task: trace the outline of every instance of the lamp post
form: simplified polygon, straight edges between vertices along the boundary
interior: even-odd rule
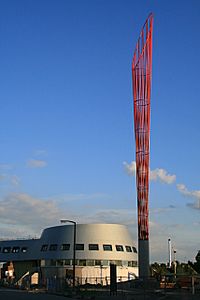
[[[172,252],[171,254],[172,251],[171,240],[169,237],[168,241],[168,245],[169,259],[169,268],[171,268],[172,260]]]
[[[63,219],[59,221],[62,223],[72,223],[74,226],[74,231],[73,246],[73,288],[75,288],[75,268],[76,252],[76,222],[71,220]]]
[[[174,274],[176,279],[177,266],[176,257],[176,253],[177,253],[175,249],[174,252]]]

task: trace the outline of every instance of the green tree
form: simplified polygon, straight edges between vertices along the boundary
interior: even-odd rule
[[[199,250],[195,258],[197,260],[195,261],[197,262],[193,263],[189,261],[188,260],[188,264],[196,273],[200,274],[200,250]]]

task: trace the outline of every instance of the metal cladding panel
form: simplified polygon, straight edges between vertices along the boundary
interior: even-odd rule
[[[30,239],[28,240],[25,239],[21,240],[16,240],[0,241],[0,250],[1,248],[0,255],[0,261],[21,261],[34,260],[39,259],[40,255],[40,239]],[[9,253],[5,253],[4,254],[3,249],[8,247],[9,248],[10,246],[11,250]],[[13,253],[12,249],[17,247],[21,248],[19,252],[17,252]],[[26,251],[22,252],[22,249],[26,249]]]
[[[135,131],[136,153],[136,177],[137,195],[138,217],[138,236],[139,240],[148,240],[149,238],[148,204],[149,188],[149,159],[150,119],[150,104],[151,88],[152,66],[152,39],[153,19],[153,15],[150,14],[143,27],[138,40],[134,54],[132,64],[133,97],[134,99],[134,125]]]
[[[49,259],[73,259],[73,225],[63,225],[47,228],[45,229],[42,234],[40,239],[24,240],[0,241],[0,246],[1,250],[0,255],[0,261],[13,261]],[[133,252],[118,252],[115,247],[116,245],[131,246],[136,246],[130,234],[125,226],[117,224],[77,224],[77,234],[76,243],[84,244],[84,251],[80,250],[76,250],[76,258],[79,259],[119,260],[132,260],[137,261],[137,254]],[[9,247],[13,248],[17,246],[20,247],[27,246],[27,253],[11,253],[3,253],[3,247]],[[93,251],[89,250],[89,244],[99,244],[99,251]],[[111,244],[114,251],[103,251],[103,244]],[[70,244],[70,248],[69,251],[61,251],[61,244]],[[52,243],[57,245],[57,251],[49,251],[49,247]],[[43,245],[48,245],[47,251],[42,252],[41,250]]]

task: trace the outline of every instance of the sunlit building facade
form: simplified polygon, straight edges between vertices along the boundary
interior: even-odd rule
[[[134,278],[138,275],[137,254],[136,246],[126,226],[117,224],[77,224],[76,229],[76,245],[75,250],[76,281],[82,284],[87,283],[96,283],[100,281],[101,284],[109,284],[110,270],[110,264],[115,264],[117,267],[117,276],[119,281],[123,281]],[[45,282],[49,280],[53,277],[68,279],[72,276],[74,252],[73,253],[74,241],[74,225],[67,225],[56,226],[44,229],[39,239],[32,239],[0,241],[0,262],[12,262],[16,281],[28,274],[32,274],[36,272],[40,272],[40,279]]]

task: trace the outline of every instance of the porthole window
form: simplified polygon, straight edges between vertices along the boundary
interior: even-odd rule
[[[3,253],[10,253],[11,251],[11,247],[4,247],[3,249]]]
[[[124,249],[122,245],[116,245],[116,251],[124,251]]]
[[[26,253],[28,250],[28,248],[26,247],[22,247],[21,250],[22,253]]]
[[[133,246],[132,248],[134,253],[137,253],[137,251],[136,247]]]
[[[68,251],[70,248],[70,244],[62,244],[60,249],[63,251]]]
[[[84,244],[76,244],[76,250],[84,250]]]
[[[49,248],[50,251],[56,251],[57,249],[57,244],[51,244]]]
[[[13,247],[12,249],[12,253],[19,253],[20,249],[20,247]]]
[[[89,244],[89,250],[95,250],[93,251],[97,250],[95,251],[99,250],[99,245],[97,244]]]
[[[43,246],[42,244],[41,251],[43,252],[47,251],[48,247],[47,243],[46,245],[45,243]]]
[[[131,246],[125,246],[127,252],[132,252]]]
[[[106,251],[112,251],[112,245],[108,244],[104,244],[103,246],[103,250]]]

